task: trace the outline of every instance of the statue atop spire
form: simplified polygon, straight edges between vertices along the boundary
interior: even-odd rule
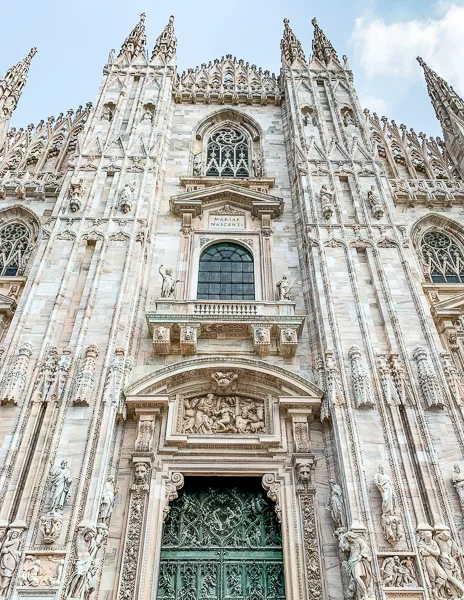
[[[450,85],[433,70],[429,67],[421,57],[418,57],[417,60],[423,69],[429,95],[437,117],[444,131],[452,128],[450,116],[451,113],[464,120],[464,102],[451,85]]]
[[[314,28],[314,36],[312,44],[312,51],[313,57],[328,66],[331,61],[333,61],[340,64],[337,54],[332,44],[318,24],[315,17],[312,21]]]
[[[130,62],[145,52],[146,45],[145,22],[146,15],[143,12],[138,23],[127,37],[122,45],[118,58],[124,55],[127,56]]]
[[[177,40],[174,31],[174,16],[171,16],[167,25],[157,40],[150,59],[161,58],[166,63],[170,62],[176,55]]]
[[[29,53],[25,58],[9,69],[0,81],[0,151],[5,141],[11,116],[16,107],[26,82],[32,58],[37,52],[37,48],[32,48]]]
[[[293,32],[289,25],[289,19],[284,19],[284,33],[281,42],[281,49],[282,61],[292,66],[298,59],[304,63],[305,63],[305,58],[301,43],[299,41]]]

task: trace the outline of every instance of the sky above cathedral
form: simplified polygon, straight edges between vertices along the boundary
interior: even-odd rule
[[[290,18],[290,24],[303,46],[306,56],[310,55],[313,30],[311,20],[314,16],[341,56],[348,55],[362,107],[433,136],[442,134],[428,97],[421,69],[415,59],[419,55],[464,97],[464,68],[462,64],[464,53],[464,0],[236,0],[232,3],[207,0],[171,0],[165,3],[142,0],[79,0],[75,3],[56,0],[25,0],[19,2],[4,3],[0,25],[0,70],[1,74],[26,55],[32,46],[38,46],[38,53],[33,59],[27,86],[12,119],[13,126],[21,127],[94,100],[102,79],[102,68],[112,47],[118,50],[125,37],[137,22],[141,12],[146,12],[147,41],[150,52],[172,13],[175,17],[175,30],[178,41],[178,67],[180,71],[228,54],[278,73],[280,68],[280,41],[285,17]]]

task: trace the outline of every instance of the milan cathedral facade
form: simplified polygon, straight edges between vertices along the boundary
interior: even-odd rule
[[[464,596],[464,103],[454,90],[419,58],[444,139],[433,139],[361,109],[347,58],[341,58],[315,20],[311,56],[302,47],[286,19],[281,44],[282,66],[278,76],[229,55],[179,74],[176,68],[176,40],[172,16],[150,52],[142,17],[116,55],[111,51],[95,102],[20,130],[10,128],[10,118],[22,94],[35,49],[0,79],[0,597],[18,600],[375,600],[447,600]]]

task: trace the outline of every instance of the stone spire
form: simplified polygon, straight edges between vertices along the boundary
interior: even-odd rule
[[[416,58],[424,71],[425,78],[429,95],[437,117],[441,125],[443,133],[446,148],[450,157],[457,167],[461,176],[464,177],[464,103],[462,99],[450,85],[426,64],[422,57]]]
[[[289,19],[284,19],[284,33],[281,42],[281,50],[282,62],[286,63],[291,66],[298,60],[299,60],[305,63],[305,58],[301,43],[299,41],[293,32],[289,25]]]
[[[423,68],[428,91],[434,109],[443,129],[450,129],[451,125],[450,118],[450,112],[462,119],[464,116],[464,103],[462,99],[450,85],[433,70],[429,67],[420,56],[416,59]]]
[[[0,151],[3,146],[8,129],[10,118],[17,105],[23,89],[25,85],[32,58],[37,52],[37,48],[32,48],[26,58],[25,58],[7,71],[3,78],[0,79]]]
[[[143,12],[140,16],[140,20],[138,23],[127,37],[122,45],[118,58],[124,55],[126,55],[130,62],[145,52],[146,46],[145,21],[146,16]]]
[[[151,60],[158,58],[162,60],[165,63],[169,63],[176,55],[177,40],[174,31],[174,16],[171,16],[167,25],[157,40],[151,56]]]
[[[340,64],[337,54],[332,44],[318,24],[315,17],[312,21],[314,28],[314,35],[312,45],[312,57],[327,65],[332,61]]]

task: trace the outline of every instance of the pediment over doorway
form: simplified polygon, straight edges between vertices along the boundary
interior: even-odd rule
[[[282,214],[284,206],[284,202],[282,198],[270,195],[232,183],[224,183],[184,193],[171,197],[170,201],[171,211],[177,216],[181,216],[185,213],[189,213],[194,217],[200,216],[206,207],[210,208],[216,205],[225,204],[230,204],[244,209],[249,211],[256,217],[260,217],[264,214],[270,215],[271,218],[277,218]]]

